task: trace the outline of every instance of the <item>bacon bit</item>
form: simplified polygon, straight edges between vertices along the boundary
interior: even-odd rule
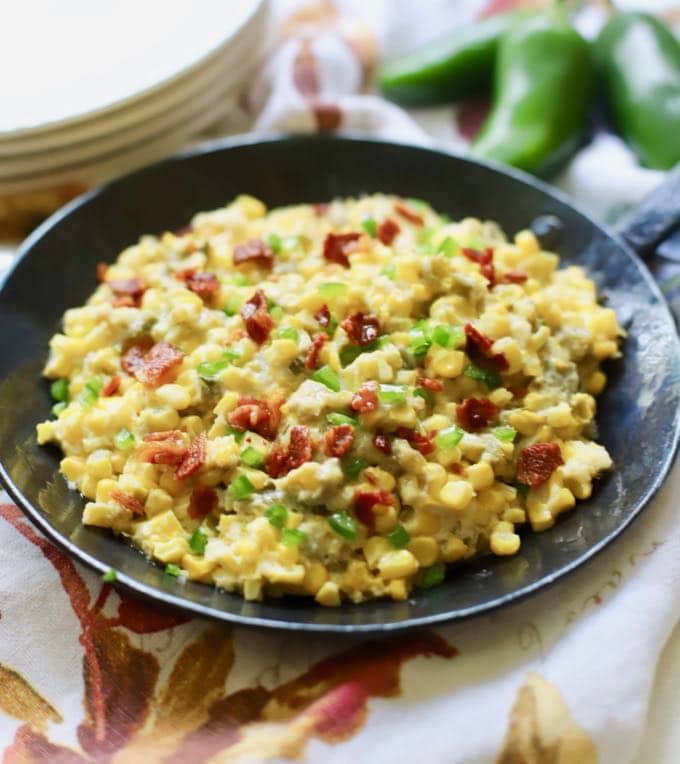
[[[316,203],[312,205],[312,207],[314,212],[316,216],[321,217],[327,213],[329,205],[326,203]]]
[[[453,473],[462,476],[466,476],[467,472],[465,468],[462,464],[458,463],[454,463],[449,465],[448,469]]]
[[[136,460],[153,464],[161,464],[177,466],[185,457],[187,449],[184,438],[183,433],[177,430],[152,433],[143,438],[143,442],[136,451],[135,456]]]
[[[521,449],[517,464],[517,481],[535,488],[547,482],[555,470],[564,463],[562,458],[559,443],[536,443]]]
[[[236,246],[233,253],[233,261],[236,266],[248,262],[253,262],[265,268],[271,269],[274,264],[274,253],[271,247],[260,238],[254,238]]]
[[[323,247],[323,255],[326,260],[337,263],[345,268],[350,268],[350,263],[348,255],[360,248],[358,243],[362,236],[362,233],[353,232],[342,234],[327,234]]]
[[[183,480],[197,472],[204,465],[206,458],[206,435],[203,431],[192,441],[184,458],[177,468],[175,475],[176,480]]]
[[[417,386],[421,387],[434,392],[440,392],[444,390],[444,385],[442,381],[437,379],[422,376],[417,378],[416,383]]]
[[[382,452],[387,455],[391,455],[392,451],[391,443],[386,434],[379,430],[377,430],[373,439],[373,444],[376,448]]]
[[[110,497],[119,504],[136,515],[144,515],[145,512],[143,504],[136,498],[124,492],[117,489],[113,489],[110,494]]]
[[[139,278],[132,278],[128,279],[114,280],[105,282],[115,295],[112,301],[115,307],[139,307],[141,304],[141,299],[148,287],[145,281]]]
[[[146,341],[141,340],[129,348],[121,358],[121,365],[122,369],[148,387],[154,388],[174,381],[177,375],[178,368],[182,363],[184,357],[183,353],[165,341],[154,344],[145,352]]]
[[[331,456],[340,457],[347,453],[352,446],[354,439],[354,426],[347,424],[341,424],[333,427],[327,431],[324,437],[324,451],[327,456]]]
[[[312,338],[312,343],[307,352],[304,365],[307,370],[315,370],[318,366],[319,358],[319,354],[327,339],[327,335],[324,333],[318,333]]]
[[[378,387],[376,381],[370,381],[362,384],[354,394],[351,400],[350,407],[355,411],[361,414],[369,413],[376,410],[379,402],[377,393]]]
[[[500,410],[493,402],[486,398],[482,399],[470,398],[465,400],[456,407],[458,421],[463,428],[467,430],[477,430],[482,429],[497,419]]]
[[[311,460],[312,454],[312,442],[309,427],[296,425],[291,428],[288,448],[279,443],[274,445],[267,458],[266,465],[267,473],[273,478],[277,478],[287,474],[292,470]]]
[[[124,351],[121,357],[121,368],[133,377],[136,372],[144,363],[144,355],[153,347],[154,343],[153,338],[146,336],[142,336],[130,340],[128,344],[124,345]]]
[[[117,375],[113,375],[109,380],[103,388],[101,392],[103,397],[110,397],[114,395],[119,391],[121,383],[121,378]]]
[[[175,278],[184,282],[187,288],[196,294],[203,300],[207,302],[220,288],[220,283],[215,274],[204,272],[196,272],[195,269],[186,269],[175,273]]]
[[[424,223],[424,218],[401,201],[397,201],[394,206],[395,212],[408,221],[416,225],[422,226]]]
[[[434,441],[434,431],[426,435],[421,434],[410,428],[404,427],[399,427],[396,431],[397,437],[407,440],[411,446],[422,454],[427,455],[431,453],[435,450]]]
[[[391,245],[396,236],[400,233],[400,227],[395,221],[390,218],[387,218],[379,224],[377,231],[378,238],[383,244],[388,246]]]
[[[494,354],[490,352],[493,344],[494,340],[485,335],[470,323],[465,323],[464,330],[467,338],[466,345],[466,352],[473,362],[479,365],[491,364],[499,371],[505,371],[510,367],[507,359],[503,353],[498,353]]]
[[[329,326],[331,317],[330,312],[328,306],[324,303],[314,315],[314,317],[318,322],[321,326],[325,328]]]
[[[218,501],[218,497],[216,491],[212,488],[200,485],[196,485],[192,490],[188,510],[189,517],[196,519],[205,517],[209,514],[216,508]]]
[[[363,524],[372,529],[375,527],[375,520],[374,507],[379,504],[389,506],[394,505],[394,496],[387,491],[382,490],[378,491],[360,491],[355,494],[354,507],[354,512],[356,516]]]
[[[489,247],[482,251],[469,248],[461,248],[462,254],[470,260],[479,264],[481,273],[488,280],[488,289],[492,289],[496,282],[495,275],[495,269],[493,263],[493,258],[494,252],[493,248]]]
[[[350,342],[355,345],[363,346],[367,345],[376,340],[380,332],[380,322],[376,315],[361,312],[357,312],[352,314],[343,320],[340,325],[347,335]]]
[[[270,403],[250,397],[242,397],[237,401],[237,406],[228,416],[228,423],[239,430],[249,430],[256,433],[269,440],[274,440],[281,418],[280,408],[284,399],[275,398]]]
[[[511,283],[518,284],[525,283],[528,279],[528,274],[520,271],[511,271],[504,274],[501,280],[504,283]]]
[[[245,324],[246,331],[252,340],[260,345],[266,341],[270,332],[274,325],[274,321],[268,311],[267,298],[262,290],[258,289],[252,297],[245,303],[241,309],[240,314]]]
[[[108,270],[108,265],[103,262],[98,262],[96,268],[96,276],[98,282],[103,283],[106,281],[106,277]]]
[[[512,394],[514,399],[520,399],[526,396],[528,392],[528,388],[512,386],[507,388]]]

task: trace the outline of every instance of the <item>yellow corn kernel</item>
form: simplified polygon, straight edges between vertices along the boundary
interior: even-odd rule
[[[54,422],[48,421],[37,424],[37,440],[39,445],[43,445],[51,440],[55,437],[54,428]]]
[[[475,491],[479,491],[492,485],[494,481],[494,473],[493,469],[489,463],[483,461],[467,467],[467,479]]]
[[[243,587],[243,595],[246,600],[258,600],[262,598],[262,581],[259,579],[251,579],[244,580]]]
[[[562,402],[545,410],[544,414],[548,425],[553,428],[568,427],[575,423],[569,406],[566,402]]]
[[[243,194],[238,196],[237,196],[233,203],[233,206],[237,207],[242,214],[249,220],[253,220],[261,218],[265,216],[267,212],[267,208],[264,203],[255,197],[247,194]]]
[[[111,500],[111,492],[116,489],[117,489],[118,485],[116,481],[112,479],[102,479],[97,484],[95,501],[98,503],[105,503]]]
[[[216,562],[211,560],[207,560],[203,557],[187,553],[181,558],[181,566],[187,572],[189,579],[206,582],[209,582],[211,578],[210,574],[216,566]]]
[[[445,506],[456,511],[461,511],[469,504],[475,494],[472,486],[467,480],[449,480],[441,490],[439,498]]]
[[[526,514],[524,510],[518,507],[509,507],[502,515],[502,520],[515,524],[520,524],[526,522]]]
[[[227,390],[213,410],[216,415],[223,415],[229,413],[236,407],[239,397],[238,393],[232,391],[228,391]]]
[[[337,584],[331,581],[326,581],[316,593],[315,600],[320,604],[326,606],[335,607],[340,606],[341,602],[340,593]]]
[[[103,449],[100,449],[90,454],[87,459],[86,464],[86,469],[89,476],[95,479],[102,479],[111,477],[113,473],[110,460],[111,452]]]
[[[145,508],[147,516],[152,517],[172,508],[173,502],[173,497],[161,488],[152,488],[149,492],[145,504]]]
[[[402,578],[412,575],[418,570],[418,562],[414,555],[406,549],[388,551],[382,556],[378,564],[378,569],[383,578],[387,579]]]
[[[378,533],[385,534],[394,529],[397,523],[397,510],[394,506],[376,505],[374,511],[379,506],[383,511],[374,515],[374,520],[375,528]]]
[[[190,437],[194,438],[203,432],[203,423],[200,417],[196,415],[192,415],[190,416],[186,416],[182,418],[181,422],[184,428]]]
[[[591,395],[595,396],[600,394],[604,389],[607,382],[607,378],[605,373],[599,370],[598,370],[591,374],[587,382],[586,391]]]
[[[98,479],[92,477],[88,475],[85,475],[80,484],[80,490],[83,495],[87,498],[93,500],[95,499],[97,487]]]
[[[148,408],[141,415],[142,422],[149,431],[154,432],[176,429],[179,425],[180,419],[178,412],[174,409],[170,408]]]
[[[520,432],[520,434],[529,436],[534,434],[543,421],[542,417],[534,412],[525,410],[523,411],[511,412],[508,416],[508,423]]]
[[[318,561],[311,561],[307,563],[305,574],[302,583],[303,588],[306,594],[315,595],[326,582],[328,579],[328,572],[324,565]]]
[[[115,504],[105,504],[98,502],[88,502],[85,506],[83,513],[83,524],[106,528],[119,527],[120,523],[128,524],[131,513],[119,505]]]
[[[418,536],[410,540],[407,548],[416,558],[421,567],[427,567],[434,564],[439,559],[439,547],[435,539],[430,536]]]
[[[396,482],[395,478],[389,472],[377,467],[370,467],[363,471],[363,477],[371,483],[371,485],[374,485],[376,490],[384,490],[390,492],[395,488]]]
[[[170,539],[156,542],[153,546],[153,553],[156,558],[162,562],[169,563],[177,563],[181,561],[184,556],[189,551],[189,547],[185,538],[179,537],[175,537]]]
[[[368,564],[371,568],[375,568],[381,557],[392,549],[390,542],[382,536],[373,536],[368,538],[363,547],[363,554]]]
[[[453,378],[458,376],[462,373],[465,363],[465,355],[462,351],[453,350],[437,347],[432,347],[428,353],[428,365],[436,375],[446,378]]]
[[[516,246],[521,250],[523,255],[530,255],[540,252],[540,246],[533,232],[527,229],[525,229],[517,233],[514,238]]]
[[[408,593],[408,588],[404,579],[394,579],[389,582],[388,590],[390,596],[393,600],[400,601],[407,599]]]
[[[507,373],[514,374],[522,370],[523,364],[523,359],[522,352],[519,345],[516,340],[511,337],[505,336],[495,341],[492,348],[493,353],[502,353],[505,357],[508,363]]]
[[[424,509],[418,508],[413,511],[412,516],[404,521],[403,524],[410,536],[423,535],[436,535],[439,531],[441,527],[441,520],[435,512]]]
[[[178,411],[188,408],[191,402],[191,395],[185,388],[177,384],[166,384],[159,387],[155,392],[157,398],[163,404]]]
[[[85,463],[83,459],[75,457],[66,457],[60,461],[60,468],[62,472],[68,480],[77,483],[81,480],[85,472]]]
[[[452,536],[443,543],[441,551],[442,558],[445,562],[450,563],[458,561],[466,557],[469,551],[467,546],[463,540],[456,536]]]
[[[490,536],[490,548],[493,553],[500,556],[506,556],[515,554],[519,551],[520,545],[520,537],[512,531],[500,531],[494,530]]]

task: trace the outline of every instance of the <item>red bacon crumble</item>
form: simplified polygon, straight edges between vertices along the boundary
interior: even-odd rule
[[[418,386],[424,388],[433,392],[440,392],[444,390],[444,385],[442,381],[437,379],[426,377],[417,377],[416,384]]]
[[[148,287],[146,283],[142,278],[134,278],[106,281],[107,286],[110,288],[114,295],[112,303],[115,307],[139,307],[141,304],[141,299]]]
[[[277,478],[287,474],[292,470],[311,460],[312,454],[312,438],[308,427],[296,425],[291,428],[288,447],[278,443],[274,445],[267,458],[266,465],[267,473],[273,478]]]
[[[274,321],[268,311],[267,298],[262,290],[258,289],[252,297],[245,303],[241,309],[240,314],[245,324],[246,330],[251,339],[258,344],[264,343],[267,339],[274,325]]]
[[[228,416],[228,424],[240,430],[250,430],[269,440],[274,440],[281,420],[280,408],[284,400],[276,398],[269,402],[250,397],[243,397],[238,400],[236,408]]]
[[[113,500],[136,515],[144,515],[144,506],[138,499],[124,492],[117,489],[113,489],[110,495]]]
[[[375,341],[379,335],[380,331],[380,322],[376,315],[361,312],[357,312],[350,315],[342,321],[340,325],[347,335],[350,343],[360,346],[365,346]]]
[[[233,253],[233,261],[236,266],[248,262],[253,262],[263,267],[271,269],[274,264],[274,253],[271,247],[260,238],[254,238],[236,246]]]
[[[456,407],[458,422],[465,430],[477,430],[485,428],[498,417],[500,410],[493,402],[486,398],[480,399],[470,398],[465,400]]]
[[[559,443],[536,443],[521,449],[517,464],[517,481],[533,488],[538,487],[547,482],[555,470],[564,463],[562,457]]]
[[[350,263],[348,255],[357,250],[362,234],[357,232],[352,232],[343,234],[327,234],[323,247],[323,255],[325,259],[331,262],[335,262],[345,268],[350,268]]]
[[[328,306],[324,303],[317,311],[314,315],[314,317],[321,326],[325,328],[329,326],[331,317],[330,312]]]
[[[495,275],[495,269],[493,263],[493,258],[494,252],[493,248],[489,247],[482,251],[469,248],[461,248],[462,254],[470,260],[479,264],[481,274],[488,280],[488,289],[492,289],[496,282]]]
[[[191,443],[185,456],[177,468],[175,474],[176,480],[182,480],[196,473],[204,465],[206,458],[206,433],[200,433]]]
[[[518,271],[509,271],[502,276],[502,282],[507,283],[511,283],[518,284],[525,283],[528,279],[528,274]]]
[[[350,407],[355,411],[361,414],[369,413],[376,410],[379,404],[377,391],[378,387],[377,383],[373,381],[369,381],[362,384],[354,394],[351,400]]]
[[[347,424],[341,424],[333,427],[327,431],[324,437],[324,453],[330,457],[340,457],[349,451],[352,446],[354,439],[354,426]]]
[[[423,455],[427,455],[431,453],[435,450],[434,439],[434,431],[426,435],[417,432],[411,428],[403,427],[399,427],[396,431],[397,437],[407,440],[411,447],[417,450]]]
[[[197,295],[206,302],[220,289],[220,282],[214,273],[198,272],[194,269],[186,269],[175,273],[175,277],[179,280],[184,282],[186,287]]]
[[[416,212],[401,201],[397,201],[394,206],[395,212],[405,219],[414,224],[421,226],[424,224],[424,220],[423,216]]]
[[[373,440],[373,444],[376,448],[382,452],[387,455],[391,455],[392,451],[392,447],[390,441],[385,433],[381,431],[377,431],[374,436]]]
[[[182,462],[187,452],[187,448],[183,433],[177,429],[163,432],[152,433],[144,437],[142,443],[138,448],[135,454],[136,460],[153,464],[161,464],[177,466]]]
[[[122,369],[148,387],[154,388],[174,381],[184,357],[183,353],[166,342],[160,342],[149,346],[149,339],[141,338],[126,351],[121,358],[121,365]]]
[[[117,375],[113,375],[109,380],[103,388],[101,392],[103,397],[110,397],[114,395],[119,391],[121,383],[121,378]]]
[[[326,203],[314,203],[312,206],[314,212],[317,217],[322,217],[327,213],[329,205]]]
[[[96,276],[98,282],[103,283],[106,281],[106,277],[108,270],[108,265],[103,262],[99,262],[96,266]]]
[[[377,231],[378,238],[383,244],[387,246],[391,245],[396,236],[400,233],[400,227],[395,221],[390,218],[387,218],[379,224]]]
[[[484,366],[491,363],[497,371],[506,371],[509,367],[508,361],[503,353],[498,353],[494,354],[490,352],[493,344],[494,340],[485,335],[470,323],[465,323],[464,328],[466,336],[466,352],[473,362],[479,365]]]
[[[390,506],[394,504],[394,496],[387,491],[382,490],[378,491],[360,491],[355,494],[354,507],[354,513],[359,521],[371,529],[375,528],[375,517],[374,508],[377,504]]]
[[[217,506],[218,500],[218,496],[215,490],[210,487],[199,485],[193,487],[188,508],[188,516],[195,519],[203,518],[212,512]]]
[[[308,370],[314,370],[318,367],[319,361],[319,354],[327,339],[327,335],[324,333],[318,333],[312,338],[312,343],[307,352],[305,360],[305,368]]]

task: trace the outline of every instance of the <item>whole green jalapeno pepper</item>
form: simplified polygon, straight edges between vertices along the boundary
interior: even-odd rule
[[[515,11],[496,15],[483,20],[463,26],[415,51],[387,62],[378,73],[378,84],[384,94],[394,101],[411,106],[447,103],[490,90],[496,57],[501,38],[515,24],[535,14],[527,11]]]
[[[614,14],[601,32],[595,44],[596,63],[605,101],[616,128],[646,166],[655,169],[668,170],[680,161],[680,43],[671,30],[650,14],[630,12]]]
[[[472,147],[473,155],[503,162],[539,175],[548,175],[559,169],[578,146],[586,126],[593,94],[594,74],[589,44],[557,13],[547,13],[526,20],[513,27],[502,40],[497,59],[492,109]]]

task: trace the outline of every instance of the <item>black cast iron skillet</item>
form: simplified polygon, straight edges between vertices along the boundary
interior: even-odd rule
[[[228,140],[155,165],[79,198],[49,219],[26,242],[0,293],[0,476],[11,496],[41,531],[72,556],[99,571],[117,569],[119,585],[200,615],[251,625],[321,631],[390,631],[466,617],[496,608],[538,590],[585,562],[612,540],[632,521],[659,488],[671,465],[680,427],[680,351],[674,323],[655,283],[628,246],[578,210],[570,202],[531,177],[437,151],[361,139],[300,137],[260,141]],[[82,497],[69,489],[58,471],[59,452],[36,444],[35,423],[49,416],[48,384],[40,378],[50,336],[56,331],[65,308],[82,304],[95,287],[95,264],[113,260],[119,251],[143,234],[181,228],[196,211],[219,207],[240,193],[251,193],[273,206],[299,202],[321,202],[335,197],[382,191],[423,198],[454,218],[470,216],[497,220],[510,235],[543,215],[557,216],[563,227],[556,247],[565,262],[584,265],[629,332],[622,359],[609,365],[610,384],[599,402],[599,436],[614,458],[615,468],[599,482],[593,495],[546,532],[525,536],[519,556],[481,559],[451,571],[441,587],[416,593],[406,603],[380,601],[329,609],[295,598],[254,602],[196,583],[180,584],[109,532],[81,525]],[[643,214],[631,220],[627,236],[641,251],[651,249],[680,221],[680,178],[674,177],[669,188],[643,207]]]

